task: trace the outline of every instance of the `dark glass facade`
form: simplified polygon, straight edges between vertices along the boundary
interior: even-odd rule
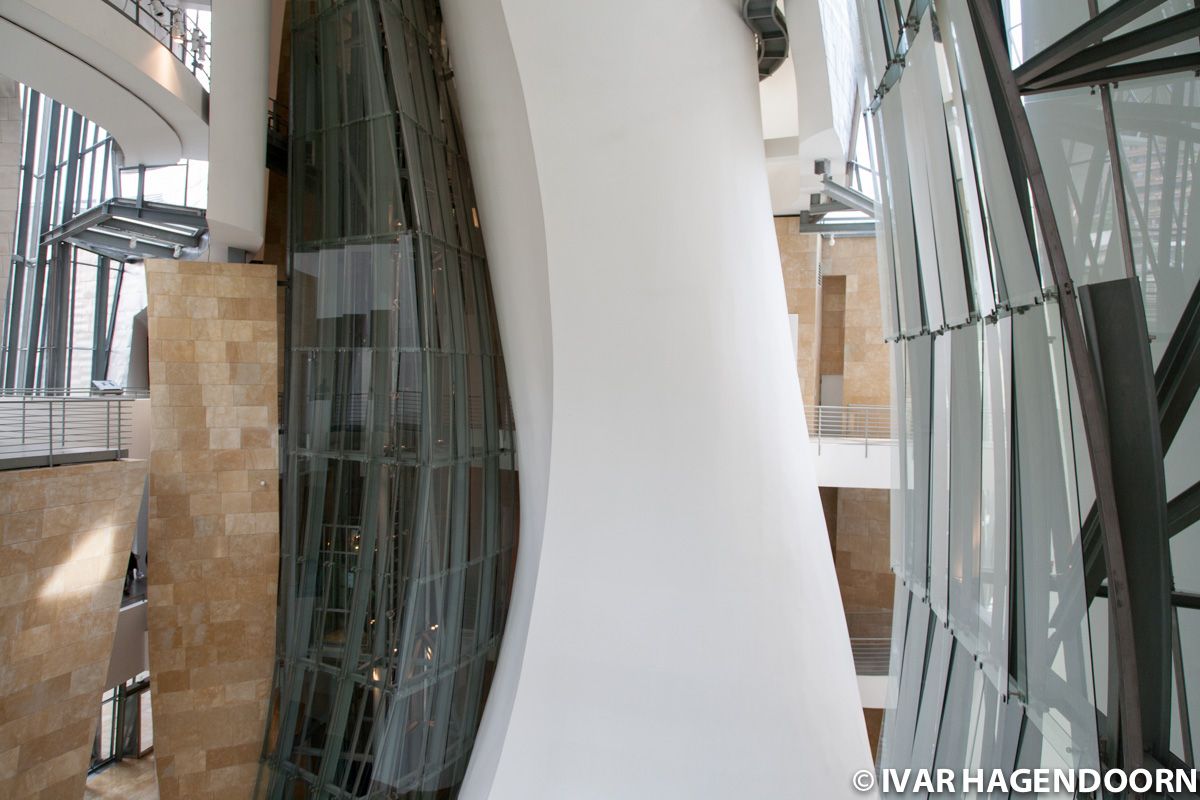
[[[453,797],[462,781],[495,664],[512,582],[518,514],[512,419],[482,239],[456,113],[437,0],[299,0],[293,3],[289,371],[278,674],[258,792],[259,797]]]

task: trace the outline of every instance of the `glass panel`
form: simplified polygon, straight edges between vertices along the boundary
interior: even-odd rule
[[[888,340],[894,340],[900,333],[900,314],[897,304],[898,300],[896,282],[896,254],[893,229],[896,223],[893,217],[889,194],[889,182],[877,172],[871,176],[875,184],[877,201],[876,207],[879,223],[877,227],[877,262],[879,274],[883,333]],[[881,138],[880,115],[871,115],[863,122],[870,122],[865,126],[870,147],[872,164],[883,164],[883,155],[880,143]]]
[[[954,178],[967,272],[969,277],[969,293],[976,318],[991,316],[995,312],[996,292],[992,276],[983,209],[976,169],[974,143],[970,133],[967,109],[964,101],[961,74],[956,51],[944,37],[935,44],[941,70],[944,109],[950,146],[951,164]]]
[[[966,3],[940,3],[938,9],[942,32],[953,44],[969,132],[976,158],[976,178],[982,195],[984,219],[991,234],[988,243],[998,304],[1024,308],[1040,299],[1041,291],[1029,235],[1023,236],[1018,232],[1031,230],[1031,222],[1022,211],[1024,190],[1018,191],[1008,159],[993,156],[1006,150],[999,126],[979,47]]]
[[[1019,555],[1015,616],[1023,635],[1018,638],[1017,659],[1010,667],[1025,691],[1028,717],[1040,728],[1048,749],[1053,748],[1075,768],[1098,767],[1095,720],[1081,545],[1072,494],[1068,491],[1075,468],[1069,436],[1069,407],[1065,391],[1066,377],[1057,305],[1047,304],[1013,318],[1014,456],[1018,505],[1013,522]]]
[[[933,364],[932,337],[924,336],[905,342],[907,370],[907,387],[911,408],[911,434],[904,477],[905,496],[903,505],[905,511],[906,573],[914,591],[924,597],[929,585],[929,521],[932,427],[932,372]]]
[[[880,121],[883,160],[881,164],[881,183],[887,184],[880,192],[889,202],[895,250],[896,281],[901,334],[916,335],[928,330],[923,309],[922,285],[918,273],[918,261],[916,232],[912,223],[914,210],[906,144],[904,113],[899,92],[884,96],[877,115]]]
[[[933,61],[929,37],[918,36],[910,51],[911,67],[906,69],[898,88],[905,132],[904,141],[916,239],[917,272],[923,300],[927,331],[939,331],[946,323],[939,266],[933,192],[941,188],[931,186],[930,154],[926,147],[927,140],[934,135],[933,129],[940,128],[943,132],[943,147],[941,152],[945,154],[944,133],[940,103],[933,104],[937,117],[926,119],[930,104],[925,103],[925,96],[931,89],[937,91],[936,65]],[[929,85],[928,77],[933,78],[933,85]]]
[[[917,35],[906,57],[907,66],[901,84],[901,91],[906,107],[905,121],[910,127],[907,141],[912,162],[914,208],[916,212],[922,273],[930,328],[937,330],[939,315],[948,327],[968,322],[972,305],[968,298],[962,251],[962,239],[954,180],[949,157],[951,151],[945,115],[944,60],[939,60],[933,37]],[[933,27],[927,11],[921,27]]]
[[[1012,318],[1002,318],[995,323],[983,325],[983,404],[982,507],[979,552],[979,656],[987,675],[1003,696],[1007,696],[1008,683],[1009,567],[1010,451],[1012,411],[1010,405],[1012,349]]]
[[[950,448],[949,523],[949,622],[959,640],[974,652],[980,650],[981,510],[982,451],[982,383],[981,364],[982,324],[952,330],[949,334],[951,353],[951,385],[948,440]]]
[[[951,769],[960,775],[963,768],[969,765],[968,759],[982,719],[983,681],[970,650],[956,643],[954,647],[944,705],[945,709],[938,737],[937,750],[934,766],[938,769]]]
[[[909,613],[904,646],[903,662],[900,669],[899,695],[894,709],[889,709],[886,714],[887,740],[887,750],[881,751],[880,766],[910,767],[918,713],[921,705],[922,686],[930,630],[935,621],[929,611],[929,606],[914,597],[909,606]]]
[[[1035,0],[1003,0],[1002,6],[1009,33],[1009,41],[1013,67],[1017,66],[1087,21],[1090,15],[1087,0],[1056,0],[1052,4]]]
[[[910,762],[913,769],[928,769],[933,767],[946,696],[948,675],[954,641],[948,629],[931,616],[933,622],[932,641],[929,648],[921,697]]]
[[[1121,83],[1112,93],[1114,120],[1119,138],[1135,266],[1141,280],[1152,353],[1158,363],[1200,278],[1200,248],[1192,243],[1200,240],[1200,209],[1195,187],[1200,181],[1200,83],[1192,75],[1174,75]]]
[[[1124,278],[1126,274],[1116,222],[1112,176],[1100,96],[1085,88],[1034,95],[1026,98],[1026,110],[1038,149],[1072,278],[1078,285]],[[1046,273],[1043,283],[1048,286],[1050,277]]]
[[[931,451],[929,527],[930,531],[929,572],[930,603],[934,612],[943,620],[947,620],[949,567],[951,482],[950,461],[951,384],[952,380],[952,341],[949,335],[941,335],[933,340],[933,372],[931,408],[932,426],[930,444]]]

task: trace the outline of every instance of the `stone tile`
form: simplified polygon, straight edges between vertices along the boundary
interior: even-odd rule
[[[0,699],[0,797],[82,797],[98,703],[111,654],[127,554],[132,543],[147,461],[115,461],[0,473],[0,495],[17,499],[0,511],[1,559],[17,566],[0,572]]]
[[[156,413],[152,463],[151,546],[161,567],[149,573],[149,618],[158,782],[162,799],[249,796],[253,787],[273,665],[275,597],[278,563],[278,439],[276,429],[277,358],[277,290],[274,265],[148,263],[151,373],[166,391],[171,413]],[[187,349],[172,344],[183,322],[189,327],[192,360],[183,360]],[[187,298],[185,304],[159,303],[158,287]],[[188,405],[177,402],[176,392],[186,394]],[[157,317],[176,322],[156,326]],[[159,438],[160,430],[178,434]]]

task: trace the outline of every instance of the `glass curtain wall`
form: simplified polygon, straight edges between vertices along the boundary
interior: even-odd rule
[[[21,90],[21,141],[18,153],[18,194],[13,251],[0,331],[0,389],[15,392],[88,388],[93,380],[109,380],[126,387],[130,382],[130,359],[136,316],[147,306],[144,268],[140,261],[111,259],[67,242],[44,244],[46,233],[110,199],[122,197],[204,207],[207,199],[207,162],[186,160],[178,164],[151,168],[123,166],[121,150],[108,132],[63,104],[22,85]],[[134,383],[144,380],[145,364],[135,370]]]
[[[75,215],[119,194],[121,175],[120,154],[108,132],[67,107],[27,87],[21,87],[22,133],[18,170],[19,196],[10,275],[0,339],[0,385],[7,390],[88,387],[93,379],[125,383],[133,315],[146,305],[141,266],[124,264],[68,244],[42,245],[42,237],[49,231]]]
[[[300,0],[294,3],[291,165],[290,344],[278,672],[258,797],[453,798],[464,775],[497,657],[512,582],[518,515],[512,420],[483,243],[456,111],[437,0]]]
[[[893,565],[898,581],[889,707],[879,756],[882,767],[1118,766],[1114,648],[1093,482],[1094,452],[1088,446],[1065,315],[1078,312],[1064,303],[1042,224],[1051,213],[1058,223],[1071,285],[1098,289],[1127,280],[1137,283],[1153,375],[1144,390],[1158,397],[1166,491],[1165,513],[1172,565],[1131,575],[1172,600],[1171,629],[1157,652],[1138,651],[1142,679],[1166,665],[1170,683],[1158,696],[1165,708],[1142,708],[1142,716],[1170,715],[1170,745],[1146,738],[1151,757],[1166,765],[1194,765],[1190,722],[1200,711],[1200,690],[1191,679],[1200,668],[1200,515],[1188,510],[1200,491],[1200,412],[1192,402],[1197,383],[1180,377],[1182,352],[1200,336],[1200,206],[1194,195],[1200,161],[1200,82],[1192,66],[1200,41],[1170,33],[1195,7],[1189,0],[1145,4],[1137,17],[1109,27],[1098,49],[1077,51],[1037,81],[1030,76],[1040,54],[1116,4],[1110,1],[857,0],[868,112],[864,121],[879,174],[880,256],[885,326],[894,348],[899,467],[893,498]],[[1013,72],[1049,190],[1049,207],[1038,203],[1022,164],[1019,131],[1000,100],[1001,70]],[[981,17],[994,13],[1011,63],[990,61]],[[1161,30],[1162,41],[1134,52],[1122,35]],[[1128,398],[1109,395],[1108,415],[1121,416]],[[1086,345],[1098,359],[1099,337],[1089,330]],[[1124,536],[1158,535],[1142,528]]]

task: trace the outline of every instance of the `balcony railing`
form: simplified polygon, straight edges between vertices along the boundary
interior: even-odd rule
[[[885,610],[877,611],[846,611],[847,628],[850,634],[852,652],[857,674],[861,676],[880,676],[889,674],[891,646],[892,612]]]
[[[210,84],[210,76],[207,66],[211,57],[211,44],[207,36],[183,10],[169,8],[160,0],[103,0],[109,5],[119,11],[153,37],[176,57],[202,84],[207,90]]]
[[[819,449],[824,440],[833,440],[839,443],[860,442],[865,446],[874,441],[889,441],[895,438],[891,420],[891,409],[887,406],[851,405],[847,406],[806,406],[806,414],[810,438],[816,441]]]
[[[119,459],[126,456],[133,436],[133,394],[99,394],[87,389],[0,390],[0,470]]]

